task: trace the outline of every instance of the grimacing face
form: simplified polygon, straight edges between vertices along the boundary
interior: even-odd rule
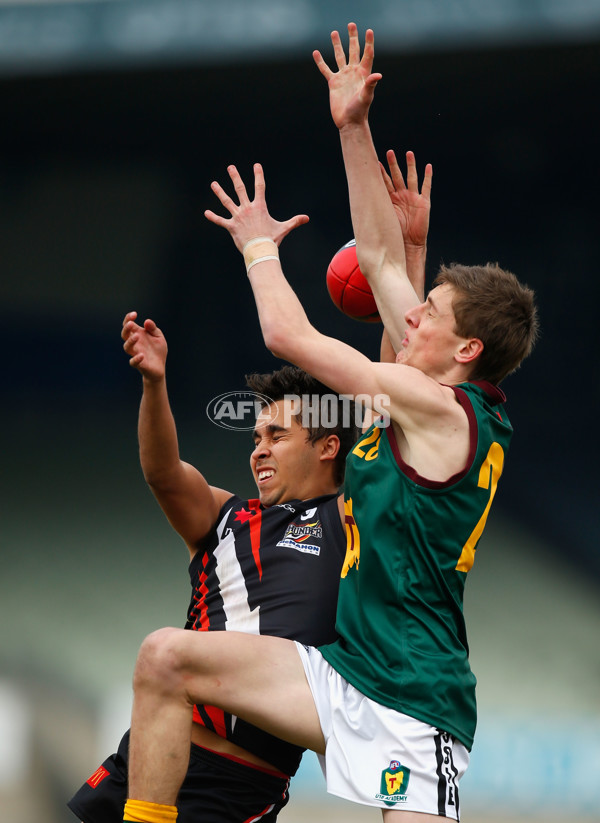
[[[321,460],[320,441],[309,443],[307,430],[298,422],[298,415],[294,413],[294,403],[286,398],[272,403],[261,411],[257,418],[253,433],[254,447],[250,457],[250,465],[258,489],[259,499],[264,506],[270,506],[296,499],[303,500],[329,493],[331,483],[327,463]]]

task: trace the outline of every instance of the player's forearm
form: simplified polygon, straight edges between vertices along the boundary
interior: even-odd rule
[[[248,275],[256,303],[261,329],[266,347],[276,356],[299,365],[298,360],[301,356],[302,344],[310,330],[314,331],[299,300],[283,274],[279,260],[269,260],[253,266]]]
[[[340,134],[349,190],[352,220],[357,247],[357,257],[361,270],[371,286],[384,325],[397,351],[404,336],[406,311],[421,300],[407,275],[407,262],[402,231],[384,183],[367,123],[346,127],[340,130]],[[422,264],[413,257],[411,249],[411,265],[417,272]]]
[[[381,315],[384,320],[384,330],[380,350],[380,362],[394,362],[405,325],[404,316],[401,311],[392,319],[389,315],[389,311],[384,310]],[[425,266],[427,249],[426,245],[418,246],[406,244],[406,267],[408,278],[420,303],[425,299]],[[378,289],[380,303],[384,301],[382,288]]]
[[[410,244],[405,244],[406,268],[408,278],[420,302],[425,299],[425,271],[427,248],[426,244],[421,246],[417,246]]]
[[[166,381],[164,377],[158,381],[151,381],[144,378],[142,399],[140,405],[138,424],[138,436],[140,460],[145,479],[150,486],[156,487],[169,484],[181,469],[177,433],[167,394]]]
[[[384,327],[380,344],[380,362],[386,362],[393,363],[396,359],[396,351],[390,339],[389,333]]]
[[[300,302],[283,275],[279,261],[268,261],[254,266],[249,274],[258,310],[261,327],[266,345],[273,354],[298,366],[335,391],[341,394],[364,394],[370,397],[378,397],[378,384],[374,383],[370,374],[371,362],[361,353],[340,341],[322,334],[310,323]]]
[[[340,138],[348,185],[351,215],[354,234],[356,240],[358,261],[362,271],[373,287],[385,266],[390,265],[402,272],[406,266],[402,233],[382,177],[378,160],[368,124],[352,124],[340,129]]]

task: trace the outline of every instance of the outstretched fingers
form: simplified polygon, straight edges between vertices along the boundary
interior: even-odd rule
[[[254,193],[255,201],[264,201],[265,199],[266,184],[263,169],[261,163],[255,163],[253,167],[254,175]]]
[[[309,216],[305,214],[298,214],[288,220],[283,222],[284,236],[285,236],[294,229],[309,222]]]
[[[358,34],[358,29],[355,23],[348,23],[349,46],[348,49],[348,64],[352,64],[357,65],[360,61],[360,44]]]
[[[239,200],[239,205],[244,206],[250,202],[245,185],[235,165],[229,165],[227,170],[232,181]],[[255,185],[256,183],[256,171],[259,164],[255,164],[254,168],[255,172]]]
[[[415,156],[412,151],[407,151],[406,155],[407,167],[407,187],[409,190],[419,194],[419,183]],[[421,196],[426,200],[430,200],[430,196],[432,183],[432,163],[426,165],[420,192]]]
[[[365,42],[361,64],[364,67],[365,71],[371,72],[372,67],[374,60],[374,33],[372,29],[367,29],[365,35]],[[377,73],[377,79],[381,79],[381,75]],[[357,43],[358,41],[358,35],[356,35]],[[375,75],[371,75],[372,78]]]
[[[407,188],[411,191],[418,192],[418,176],[416,166],[416,161],[414,153],[410,150],[406,152],[407,174]]]
[[[421,192],[422,196],[428,200],[431,198],[432,178],[433,173],[432,164],[428,163],[425,168],[424,178],[422,183]]]
[[[211,189],[225,209],[234,217],[240,209],[251,203],[246,187],[236,166],[231,164],[227,169],[239,201],[239,205],[233,200],[216,180],[211,183]],[[264,174],[261,164],[254,164],[254,173],[255,199],[264,200],[265,187]],[[206,209],[203,215],[211,222],[222,227],[227,227],[230,220],[219,215],[210,209]]]
[[[386,157],[393,186],[396,191],[402,191],[406,189],[411,192],[418,194],[420,193],[423,198],[429,200],[431,192],[433,171],[431,163],[428,163],[425,168],[423,182],[419,193],[419,183],[415,154],[410,150],[406,152],[406,162],[407,166],[406,183],[395,154],[394,150],[387,150]],[[387,191],[392,191],[386,179]]]
[[[372,29],[367,29],[365,36],[365,43],[362,58],[357,24],[352,22],[347,25],[349,39],[347,60],[339,33],[336,29],[330,34],[336,63],[339,70],[343,69],[347,66],[361,66],[366,74],[370,74],[374,59],[374,33]],[[332,73],[326,65],[319,51],[314,51],[313,56],[322,74],[328,79]]]
[[[211,189],[221,203],[229,212],[233,216],[239,207],[227,193],[218,181],[212,181],[210,185]]]
[[[313,58],[317,67],[321,73],[328,82],[333,75],[333,73],[325,61],[320,51],[315,49],[313,52]]]
[[[406,187],[403,175],[401,170],[394,150],[388,150],[386,153],[386,157],[394,189],[397,191],[403,191]]]
[[[240,207],[227,193],[218,181],[212,181],[210,185],[211,189],[225,209],[234,217]],[[248,201],[247,191],[237,169],[234,165],[230,165],[227,170],[232,181],[240,203]],[[231,220],[216,213],[210,209],[204,210],[204,216],[211,222],[221,227],[227,228]]]
[[[344,49],[341,42],[339,31],[335,30],[331,34],[331,41],[333,46],[335,59],[338,69],[341,70],[347,66]]]
[[[412,151],[407,151],[406,155],[407,167],[407,186],[409,190],[419,193],[419,186],[415,155]],[[425,168],[423,180],[420,193],[424,199],[429,200],[431,191],[432,181],[432,166],[429,162]]]

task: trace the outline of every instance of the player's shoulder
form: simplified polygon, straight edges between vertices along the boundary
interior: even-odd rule
[[[217,507],[218,511],[221,511],[224,506],[237,497],[237,496],[230,491],[214,486],[210,486],[210,490]]]
[[[412,421],[418,427],[427,426],[427,419],[438,421],[443,418],[455,418],[459,413],[457,406],[455,393],[452,386],[444,383],[424,373],[421,369],[406,364],[380,364],[385,367],[384,379],[379,382],[387,404],[386,412],[390,418],[402,426]]]

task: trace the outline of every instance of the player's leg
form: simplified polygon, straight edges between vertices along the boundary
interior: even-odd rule
[[[322,753],[324,749],[324,741],[317,714],[299,655],[293,642],[279,638],[248,635],[235,632],[194,632],[175,629],[162,629],[146,638],[140,650],[135,672],[129,776],[129,797],[167,806],[174,804],[188,767],[193,703],[215,705],[289,741]]]

